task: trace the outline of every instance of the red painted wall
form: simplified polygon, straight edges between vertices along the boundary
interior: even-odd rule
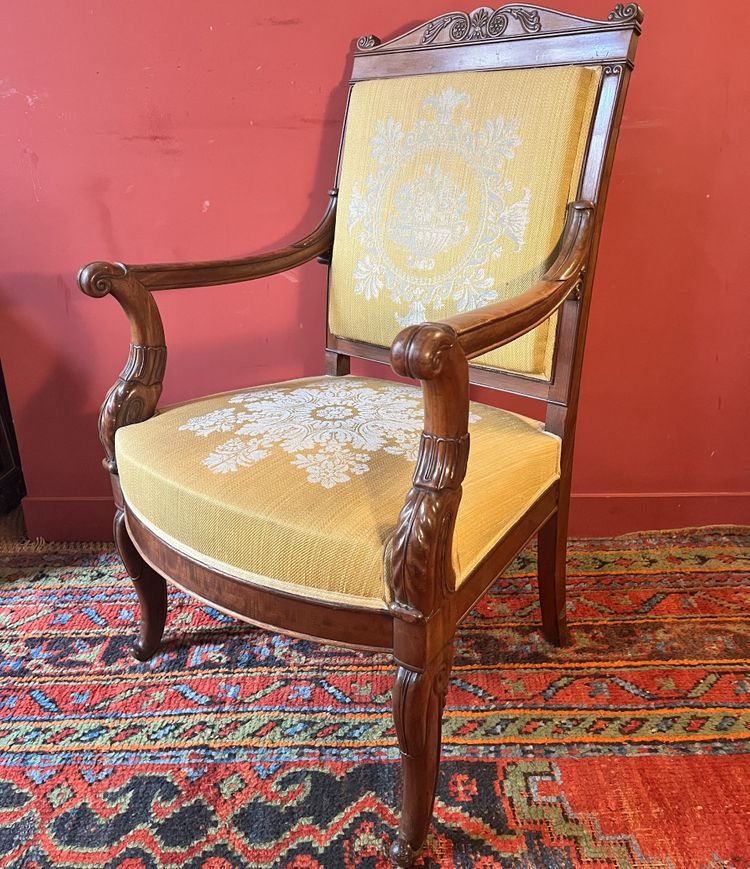
[[[0,36],[0,175],[4,219],[0,228],[0,344],[29,492],[25,505],[30,533],[51,538],[102,538],[108,534],[111,507],[96,434],[97,407],[126,357],[127,327],[113,300],[94,301],[79,294],[73,281],[78,266],[91,259],[172,260],[239,255],[291,240],[316,222],[333,177],[351,38],[374,31],[383,38],[456,5],[442,0],[373,3],[280,1],[273,3],[132,0],[128,3],[32,0],[14,5]],[[750,521],[750,461],[748,457],[750,342],[747,338],[749,81],[745,47],[750,7],[739,0],[722,4],[721,14],[708,14],[703,0],[651,0],[617,156],[602,244],[582,394],[575,482],[574,531],[593,533],[704,523]],[[321,372],[324,325],[324,270],[313,263],[293,273],[246,285],[159,294],[171,353],[164,398],[168,402],[212,391]],[[565,0],[568,11],[593,17],[607,14],[607,0]]]

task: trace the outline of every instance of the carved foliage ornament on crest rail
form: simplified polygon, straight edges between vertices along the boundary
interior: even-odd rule
[[[408,41],[409,45],[429,46],[435,44],[466,43],[496,39],[506,36],[528,36],[596,27],[605,28],[628,24],[640,25],[643,15],[636,3],[618,3],[608,15],[606,21],[599,21],[567,15],[528,5],[510,5],[497,8],[481,7],[469,13],[453,12],[437,17],[412,31],[383,44],[380,39],[372,35],[363,36],[357,42],[358,51],[370,51],[382,46]]]
[[[613,10],[608,16],[608,21],[615,22],[621,22],[640,21],[642,16],[638,5],[634,3],[624,4],[618,3]]]
[[[422,44],[430,44],[446,27],[450,27],[449,33],[450,41],[459,42],[481,40],[502,36],[508,28],[512,17],[516,19],[525,33],[537,33],[542,29],[538,11],[521,7],[502,7],[494,11],[487,8],[480,8],[469,14],[463,13],[453,13],[434,20],[427,24],[422,39]]]

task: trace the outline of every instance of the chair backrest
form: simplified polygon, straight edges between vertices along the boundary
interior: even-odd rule
[[[472,362],[471,382],[565,404],[581,357],[592,277],[608,175],[643,13],[635,4],[618,5],[605,21],[592,21],[526,4],[443,15],[383,44],[374,37],[360,38],[355,55],[337,177],[338,203],[329,287],[327,348],[334,352],[387,362],[391,342],[404,325],[434,320],[520,294],[540,278],[554,257],[568,203],[580,198],[596,204],[594,240],[581,296],[531,333]]]

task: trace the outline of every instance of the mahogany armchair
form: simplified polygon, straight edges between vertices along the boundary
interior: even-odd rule
[[[463,617],[530,538],[538,533],[538,579],[543,633],[552,644],[565,643],[565,565],[572,459],[580,376],[597,247],[617,134],[642,19],[638,6],[618,4],[605,22],[523,5],[446,14],[383,44],[370,35],[357,42],[337,181],[321,223],[309,236],[283,250],[234,260],[160,265],[89,264],[79,274],[80,289],[91,297],[114,296],[129,318],[132,337],[128,362],[103,403],[99,426],[115,496],[115,541],[141,602],[141,626],[134,654],[144,661],[159,648],[166,617],[166,581],[242,620],[297,636],[392,653],[397,667],[392,703],[404,777],[402,815],[391,856],[400,867],[413,864],[430,826],[440,754],[441,714],[451,670],[454,634]],[[156,412],[166,361],[164,334],[153,292],[230,283],[276,274],[316,257],[330,268],[325,375],[205,398]],[[471,383],[542,400],[547,405],[545,424],[468,400]],[[348,375],[351,355],[385,363],[420,387]]]

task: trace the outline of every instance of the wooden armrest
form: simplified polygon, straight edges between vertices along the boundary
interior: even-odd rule
[[[391,610],[402,622],[417,622],[429,617],[456,585],[451,555],[453,530],[461,498],[461,485],[466,472],[469,450],[468,418],[469,404],[468,359],[502,345],[526,333],[552,314],[578,284],[587,258],[591,235],[593,203],[575,202],[569,205],[556,259],[539,283],[517,298],[450,317],[446,320],[409,326],[400,332],[391,346],[391,365],[397,374],[422,381],[425,420],[415,472],[392,540],[390,582],[392,597]]]
[[[295,267],[316,257],[325,257],[331,250],[333,241],[337,190],[330,190],[328,206],[320,223],[312,233],[295,243],[275,251],[247,257],[224,260],[182,263],[126,265],[121,263],[91,263],[81,269],[78,278],[79,286],[84,293],[97,297],[109,292],[104,288],[111,277],[128,275],[134,278],[143,286],[151,291],[171,289],[220,285],[245,281],[273,275]]]
[[[281,272],[316,257],[324,256],[332,249],[337,191],[332,190],[324,217],[318,227],[301,241],[275,252],[235,260],[161,265],[126,265],[119,263],[93,262],[81,269],[78,276],[79,288],[88,295],[97,299],[111,294],[123,309],[129,321],[131,336],[129,357],[117,380],[108,393],[102,406],[99,419],[99,434],[106,454],[105,465],[113,475],[117,474],[115,455],[115,435],[118,428],[146,420],[154,414],[161,391],[166,362],[166,350],[163,326],[157,306],[152,296],[154,290],[216,285],[253,279]]]
[[[577,201],[568,204],[565,223],[555,260],[539,282],[517,297],[453,316],[439,322],[453,330],[468,359],[497,348],[519,337],[539,325],[555,311],[577,286],[583,272],[590,246],[594,206],[591,202]]]

